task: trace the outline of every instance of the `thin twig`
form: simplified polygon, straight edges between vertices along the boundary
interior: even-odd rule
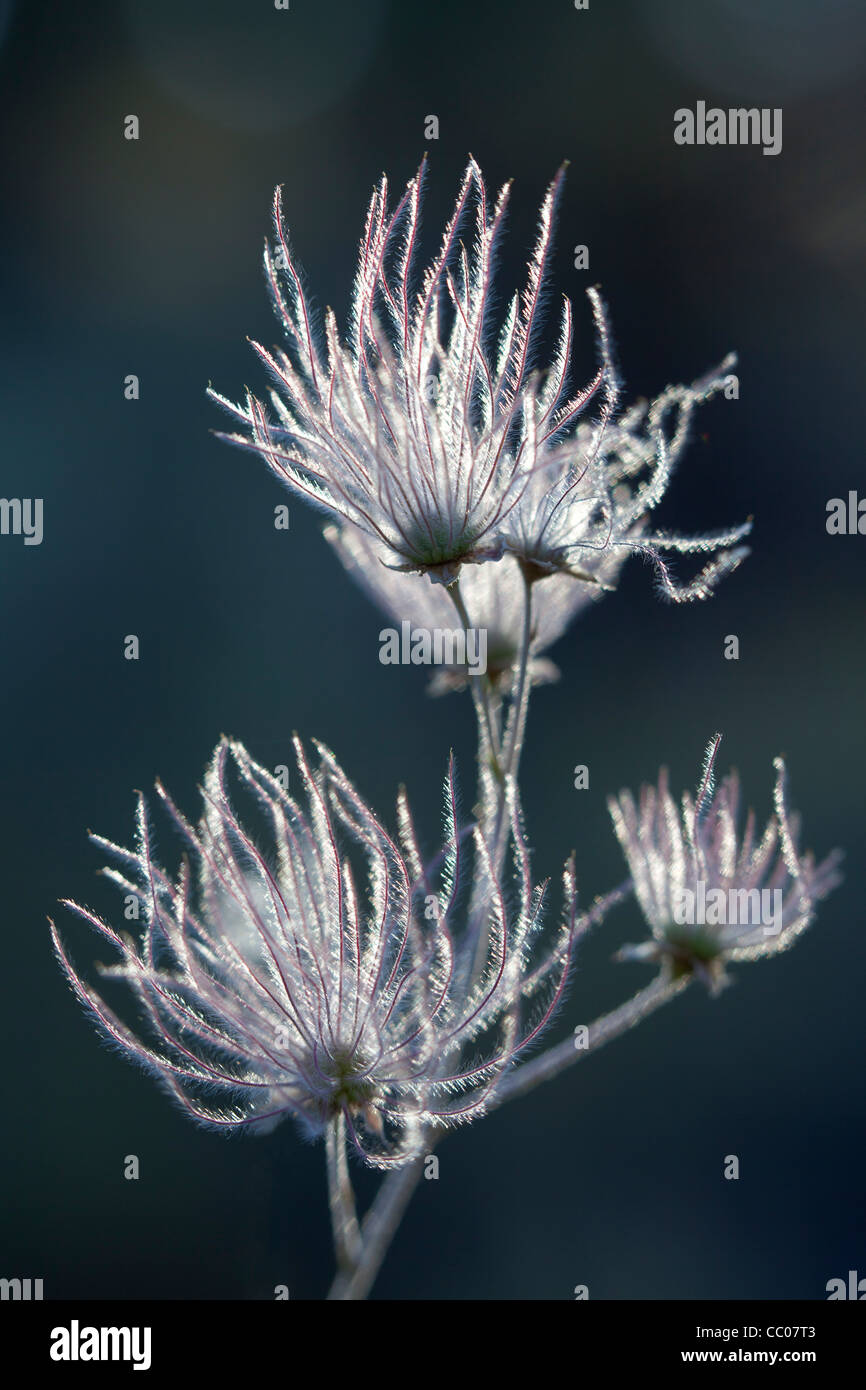
[[[489,686],[485,675],[476,674],[469,671],[469,683],[479,727],[479,765],[485,758],[497,781],[501,783],[501,776],[499,736],[491,706]],[[455,579],[447,588],[468,639],[471,621],[460,590],[459,579]]]
[[[385,1177],[363,1223],[362,1251],[353,1268],[339,1272],[328,1295],[329,1301],[363,1300],[371,1288],[422,1173],[426,1155],[423,1155]]]
[[[341,1271],[349,1271],[355,1268],[362,1252],[362,1240],[356,1214],[354,1196],[348,1169],[345,1138],[345,1121],[342,1111],[328,1123],[326,1134],[326,1161],[331,1219],[337,1265]]]
[[[532,582],[522,570],[524,583],[523,621],[517,671],[514,683],[512,701],[503,742],[502,768],[503,772],[502,792],[499,798],[493,840],[493,863],[497,874],[501,870],[508,839],[508,825],[506,805],[506,794],[508,786],[515,783],[524,741],[531,685],[530,676],[530,652],[532,636]]]
[[[490,1109],[496,1108],[507,1101],[525,1094],[543,1082],[551,1079],[573,1064],[629,1030],[638,1022],[683,991],[691,979],[686,975],[674,980],[660,974],[646,987],[613,1011],[600,1017],[588,1026],[584,1046],[579,1046],[574,1035],[509,1074],[504,1080],[491,1100]]]

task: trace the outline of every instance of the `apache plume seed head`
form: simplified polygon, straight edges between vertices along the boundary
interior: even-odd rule
[[[274,210],[281,265],[266,244],[264,265],[276,308],[288,338],[288,350],[271,353],[253,345],[275,381],[268,408],[250,394],[240,407],[211,392],[244,426],[244,433],[225,437],[260,454],[280,480],[342,521],[353,522],[382,545],[385,563],[449,584],[461,566],[500,555],[502,526],[552,442],[581,411],[602,378],[569,398],[566,387],[571,343],[571,305],[565,300],[555,358],[542,383],[529,367],[562,170],[551,184],[541,208],[538,234],[523,293],[513,297],[493,346],[490,341],[493,262],[511,188],[504,185],[491,209],[479,166],[471,159],[437,256],[423,274],[418,292],[412,290],[424,164],[391,214],[385,177],[373,195],[362,240],[347,342],[341,343],[332,311],[326,314],[324,348],[316,342],[309,308],[288,245],[279,189]]]
[[[661,595],[678,603],[707,598],[722,577],[737,568],[749,551],[738,543],[751,531],[751,521],[724,531],[693,537],[647,531],[650,514],[664,497],[676,463],[686,442],[694,407],[723,389],[736,358],[729,356],[716,370],[690,386],[670,386],[651,403],[637,404],[617,421],[614,417],[619,392],[604,309],[598,292],[589,290],[603,360],[604,402],[597,422],[579,421],[557,445],[549,447],[544,465],[531,475],[503,527],[504,546],[536,577],[555,571],[610,588],[628,554],[641,555],[655,567]],[[699,573],[684,585],[676,580],[664,556],[668,552],[711,556]]]
[[[473,834],[476,871],[487,881],[483,907],[466,932],[453,933],[452,922],[469,836],[458,829],[453,767],[445,784],[449,838],[442,854],[444,887],[436,895],[423,868],[405,798],[399,803],[402,849],[391,839],[324,747],[314,770],[296,742],[297,761],[306,801],[305,810],[237,743],[223,740],[217,749],[202,786],[204,813],[197,829],[187,822],[160,787],[159,796],[186,843],[187,854],[175,881],[155,863],[146,807],[139,798],[137,847],[131,852],[96,838],[120,866],[103,871],[125,892],[137,895],[143,913],[139,939],[116,931],[89,909],[67,902],[113,946],[121,962],[101,972],[132,987],[150,1040],[138,1037],[75,971],[52,923],[55,948],[76,994],[111,1041],[157,1076],[191,1115],[212,1127],[268,1129],[289,1114],[313,1137],[342,1114],[351,1140],[369,1163],[382,1168],[407,1161],[416,1151],[426,1126],[467,1122],[482,1113],[516,1056],[546,1026],[564,986],[575,930],[575,892],[572,868],[566,868],[566,920],[555,943],[545,953],[538,941],[546,885],[532,889],[519,814],[512,806],[515,885],[508,893],[494,871],[491,852],[479,829]],[[227,782],[231,768],[269,830],[270,854],[236,816]],[[351,853],[340,848],[344,839],[367,861],[365,891],[357,891]]]
[[[774,812],[758,842],[755,837],[755,813],[749,811],[742,834],[738,828],[739,784],[735,772],[726,777],[717,791],[713,787],[714,763],[722,736],[716,735],[709,745],[696,798],[685,792],[679,810],[669,791],[666,770],[661,771],[657,788],[643,786],[638,804],[627,790],[608,802],[615,831],[628,863],[636,896],[653,936],[649,943],[623,948],[619,958],[656,961],[674,978],[694,973],[715,993],[728,982],[724,969],[728,961],[751,960],[785,950],[812,921],[816,904],[840,882],[838,850],[816,866],[812,855],[797,852],[799,821],[785,806],[785,770],[782,758],[775,758]]]
[[[278,478],[343,524],[352,523],[376,542],[375,559],[394,569],[419,572],[448,585],[465,564],[496,560],[507,548],[534,578],[555,570],[609,588],[628,553],[642,554],[656,567],[663,593],[678,602],[704,597],[748,552],[738,545],[751,523],[695,538],[645,533],[648,514],[663,497],[695,404],[722,388],[732,357],[716,373],[691,387],[670,387],[649,408],[639,406],[614,425],[618,388],[605,313],[598,292],[589,290],[603,365],[590,385],[572,394],[569,383],[573,331],[571,303],[564,297],[554,353],[546,370],[533,369],[543,284],[550,256],[554,215],[564,169],[547,189],[524,291],[514,295],[497,331],[492,323],[493,264],[510,192],[506,184],[490,206],[480,169],[471,159],[438,253],[414,290],[423,166],[391,213],[385,177],[372,196],[362,240],[347,339],[341,343],[333,313],[328,310],[321,344],[288,244],[279,189],[274,208],[278,253],[265,243],[265,271],[289,346],[272,352],[253,344],[275,383],[267,405],[249,393],[243,406],[210,392],[243,426],[243,433],[221,436],[261,455]],[[669,551],[711,555],[701,573],[686,585],[677,583],[663,557]],[[578,423],[585,405],[603,385],[602,415],[595,425]],[[666,437],[663,419],[676,407],[676,425]]]

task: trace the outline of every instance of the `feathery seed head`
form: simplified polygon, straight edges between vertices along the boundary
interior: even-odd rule
[[[619,958],[655,961],[675,977],[694,973],[714,992],[727,983],[726,962],[753,959],[785,950],[812,921],[816,904],[840,882],[838,850],[816,866],[812,855],[797,851],[798,819],[789,815],[785,802],[785,770],[782,758],[775,759],[774,811],[760,839],[756,841],[754,812],[749,812],[742,832],[739,827],[739,782],[735,772],[724,779],[717,791],[713,787],[713,769],[721,735],[716,735],[709,745],[696,797],[684,792],[680,809],[669,792],[666,770],[661,771],[657,788],[643,786],[638,804],[627,790],[608,802],[615,831],[628,863],[636,896],[653,936],[649,942],[624,948]]]
[[[740,544],[751,523],[695,538],[647,532],[647,517],[664,495],[696,404],[723,388],[734,358],[692,387],[670,387],[649,406],[637,406],[616,423],[619,390],[605,311],[597,290],[589,290],[602,363],[593,381],[574,393],[569,386],[574,312],[565,297],[551,360],[544,371],[532,367],[562,168],[546,192],[524,290],[513,297],[498,326],[492,323],[493,265],[510,193],[506,184],[491,203],[477,162],[470,160],[438,253],[419,279],[416,273],[423,165],[392,212],[384,176],[369,205],[346,338],[342,341],[330,309],[320,341],[289,246],[279,189],[274,201],[277,248],[265,244],[265,271],[288,347],[272,352],[253,344],[274,382],[267,404],[250,394],[239,406],[210,391],[243,428],[223,437],[260,455],[280,480],[343,524],[355,525],[376,544],[376,560],[396,570],[420,572],[447,586],[464,565],[495,561],[507,548],[533,579],[557,571],[602,588],[611,588],[628,553],[641,554],[655,566],[663,594],[677,602],[704,598],[748,553]],[[671,552],[706,555],[705,567],[689,583],[679,584],[663,556]],[[586,405],[600,391],[602,405],[595,424],[580,421]],[[674,426],[666,433],[666,416],[674,412]]]
[[[478,164],[471,158],[438,253],[413,290],[423,165],[391,213],[385,177],[372,196],[363,235],[346,342],[340,340],[332,312],[326,314],[324,346],[316,341],[310,311],[288,245],[279,190],[274,210],[280,257],[266,244],[264,265],[276,308],[288,338],[288,350],[271,353],[254,345],[274,380],[269,409],[250,394],[242,406],[210,393],[243,424],[243,432],[226,438],[261,455],[281,481],[340,520],[352,522],[381,544],[384,562],[398,569],[428,573],[433,580],[450,584],[462,564],[496,558],[502,551],[501,528],[552,439],[579,413],[602,379],[567,400],[566,384],[571,342],[571,307],[565,302],[556,358],[542,384],[529,365],[552,234],[554,207],[564,171],[552,181],[541,209],[538,235],[523,294],[514,296],[494,344],[490,318],[494,257],[511,189],[504,186],[491,206]]]
[[[139,1037],[75,971],[52,923],[55,948],[76,994],[111,1041],[157,1076],[191,1115],[212,1127],[267,1129],[291,1114],[314,1137],[341,1114],[352,1142],[370,1164],[383,1167],[404,1162],[415,1153],[425,1127],[465,1122],[482,1113],[506,1069],[546,1024],[564,985],[575,928],[574,874],[566,873],[566,922],[550,950],[539,945],[544,888],[532,889],[518,811],[512,806],[515,889],[509,893],[494,872],[491,851],[479,829],[474,832],[476,870],[487,877],[482,909],[466,932],[453,932],[452,919],[471,837],[458,829],[453,768],[446,781],[448,832],[438,893],[424,870],[405,798],[399,803],[402,848],[390,838],[326,748],[314,769],[296,742],[297,763],[307,806],[300,805],[239,743],[222,740],[203,781],[203,815],[197,828],[187,822],[160,787],[160,799],[186,842],[187,853],[176,880],[155,863],[145,802],[139,802],[137,846],[129,852],[98,838],[117,864],[105,874],[142,904],[140,937],[118,932],[89,909],[67,903],[113,946],[121,962],[101,972],[132,987],[150,1040]],[[260,837],[243,826],[233,807],[230,772],[251,796],[268,831]],[[366,863],[364,892],[357,890],[352,846]]]
[[[642,556],[655,567],[661,595],[677,603],[707,598],[722,577],[737,568],[749,551],[739,543],[751,530],[751,522],[693,538],[648,530],[650,514],[666,494],[674,467],[687,441],[691,418],[697,405],[723,389],[736,359],[731,355],[713,372],[689,386],[670,386],[651,403],[640,403],[615,419],[619,390],[604,307],[596,290],[589,290],[603,363],[604,398],[597,421],[580,421],[548,448],[543,466],[531,475],[503,526],[502,537],[506,550],[519,557],[535,578],[555,570],[610,589],[629,553]],[[708,556],[702,570],[687,583],[677,582],[665,557],[668,552]]]

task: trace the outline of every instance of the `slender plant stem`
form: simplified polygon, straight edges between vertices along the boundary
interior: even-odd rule
[[[502,759],[503,777],[502,793],[498,801],[493,840],[493,860],[497,873],[501,870],[508,839],[508,822],[506,812],[506,791],[509,785],[515,783],[524,741],[531,685],[530,674],[530,661],[532,610],[532,582],[523,572],[524,597],[521,639],[511,707],[503,742],[504,746]]]
[[[634,1025],[682,992],[690,982],[690,977],[686,975],[674,980],[659,974],[649,985],[611,1012],[601,1016],[588,1026],[585,1042],[587,1046],[579,1046],[576,1036],[571,1036],[505,1077],[491,1100],[490,1110],[527,1093],[543,1082],[551,1079],[586,1056],[597,1051],[608,1042],[630,1030]]]
[[[391,1174],[383,1181],[362,1225],[362,1249],[359,1257],[351,1269],[342,1270],[337,1274],[328,1296],[329,1301],[363,1300],[372,1286],[423,1171],[425,1156],[421,1156]]]
[[[349,1271],[355,1268],[362,1252],[362,1241],[357,1219],[353,1192],[348,1169],[345,1137],[345,1121],[342,1111],[328,1125],[326,1133],[326,1157],[330,1210],[337,1266],[342,1271]]]
[[[491,706],[489,685],[486,676],[469,673],[469,682],[479,728],[479,765],[485,759],[497,781],[501,782],[499,735]],[[471,620],[465,605],[459,585],[459,578],[446,586],[467,637],[471,626]]]
[[[532,604],[531,584],[524,574],[524,600],[521,636],[508,719],[502,741],[502,754],[500,758],[500,775],[496,786],[495,806],[488,808],[483,793],[481,799],[487,813],[484,829],[488,842],[494,874],[498,877],[501,873],[508,846],[510,823],[510,793],[513,788],[525,733],[526,719],[531,683],[529,678]],[[486,956],[487,940],[484,932],[479,932],[472,974],[473,984],[479,979]],[[488,884],[476,879],[473,903],[479,898],[484,902],[488,895]]]
[[[504,759],[505,776],[516,779],[524,741],[531,683],[529,677],[532,630],[532,582],[523,570],[524,596],[522,630],[517,673],[515,684],[513,705],[509,720]]]

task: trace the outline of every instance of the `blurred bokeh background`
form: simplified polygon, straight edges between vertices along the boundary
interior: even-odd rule
[[[317,517],[292,501],[289,532],[274,531],[273,506],[284,498],[262,465],[211,437],[224,422],[204,394],[209,381],[230,396],[264,381],[245,336],[277,341],[259,262],[274,184],[282,182],[293,242],[317,302],[345,314],[367,195],[383,169],[398,189],[429,152],[425,226],[436,237],[471,150],[491,184],[517,180],[499,280],[504,298],[521,278],[544,188],[563,158],[570,159],[550,288],[576,302],[578,378],[596,361],[585,286],[603,285],[629,398],[699,375],[732,348],[740,353],[740,400],[706,406],[659,519],[672,528],[707,530],[755,515],[754,554],[708,605],[665,607],[641,563],[556,646],[562,682],[535,695],[524,762],[524,797],[538,876],[556,872],[573,845],[585,901],[622,878],[605,794],[652,778],[665,762],[677,787],[693,786],[707,737],[723,729],[722,770],[736,764],[758,813],[770,811],[773,754],[789,757],[791,795],[813,849],[846,848],[846,882],[791,954],[746,968],[718,1002],[695,990],[560,1080],[442,1143],[440,1181],[422,1183],[375,1291],[384,1298],[569,1298],[584,1283],[593,1298],[823,1298],[827,1279],[866,1268],[863,919],[864,537],[826,534],[826,500],[866,486],[863,467],[864,137],[862,110],[866,15],[856,0],[651,0],[436,3],[208,0],[49,6],[0,4],[2,496],[45,498],[42,546],[0,537],[2,745],[3,1210],[0,1275],[44,1277],[46,1297],[270,1298],[277,1283],[299,1298],[322,1295],[331,1270],[322,1156],[286,1124],[267,1139],[228,1140],[194,1129],[146,1077],[100,1044],[52,961],[45,918],[64,894],[117,913],[86,829],[130,841],[134,790],[161,777],[192,814],[198,777],[220,732],[234,733],[268,766],[286,762],[291,730],[326,740],[383,816],[405,779],[429,844],[439,828],[439,786],[450,746],[472,782],[472,719],[467,697],[426,698],[424,672],[379,665],[377,614],[325,546]],[[635,909],[620,909],[583,950],[558,1034],[621,1000],[648,976],[609,957],[642,932]],[[696,103],[784,108],[784,152],[674,145],[673,111]],[[97,939],[59,910],[76,961],[105,958]],[[573,790],[574,764],[590,765],[590,790]],[[722,1180],[726,1154],[740,1156],[740,1181]],[[126,1154],[140,1156],[141,1180],[123,1180]],[[140,661],[123,660],[123,638],[140,636]],[[740,636],[740,661],[723,660],[723,638]],[[173,867],[180,848],[166,829],[159,848]],[[589,247],[589,272],[573,269],[575,245]],[[140,400],[123,399],[128,373],[140,377]],[[139,141],[123,139],[126,115],[139,116]],[[439,117],[440,139],[424,141],[424,119]]]

